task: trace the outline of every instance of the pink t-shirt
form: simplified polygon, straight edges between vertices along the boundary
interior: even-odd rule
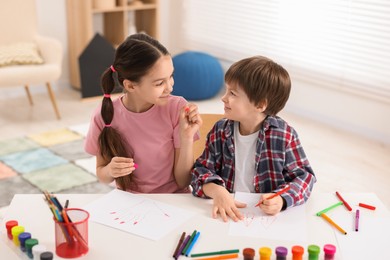
[[[159,106],[155,105],[147,111],[142,113],[135,113],[127,110],[122,103],[122,97],[113,100],[114,111],[114,115],[111,126],[119,131],[125,143],[125,147],[131,147],[134,152],[134,162],[138,164],[138,168],[133,173],[133,179],[137,184],[136,190],[128,190],[132,192],[147,193],[166,193],[189,192],[189,188],[181,189],[177,185],[173,174],[174,158],[174,148],[180,148],[179,125],[179,113],[181,108],[188,103],[183,97],[174,96],[170,96],[167,104],[163,106]],[[90,123],[90,127],[85,142],[85,151],[95,156],[99,153],[98,138],[101,131],[104,125],[100,112],[100,105],[95,111]],[[193,140],[199,139],[198,133]]]

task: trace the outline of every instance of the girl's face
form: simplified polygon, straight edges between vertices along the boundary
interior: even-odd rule
[[[228,119],[236,121],[241,122],[253,119],[253,115],[259,115],[259,110],[254,104],[250,102],[248,97],[241,87],[236,84],[226,84],[226,91],[224,95],[221,99],[224,104],[224,116]]]
[[[165,105],[168,101],[168,97],[173,89],[174,82],[173,75],[174,69],[172,60],[171,56],[167,55],[159,58],[154,65],[146,75],[141,78],[140,82],[135,83],[133,92],[136,96],[137,102],[139,105],[150,106],[155,104],[158,105]]]

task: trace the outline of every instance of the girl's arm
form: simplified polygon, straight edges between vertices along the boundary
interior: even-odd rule
[[[129,158],[121,157],[113,157],[110,162],[107,162],[99,153],[96,157],[96,174],[100,182],[108,184],[114,181],[114,179],[118,177],[125,176],[131,173],[135,170],[135,165],[133,159]]]
[[[189,185],[191,180],[191,171],[194,163],[193,152],[193,144],[194,136],[199,130],[203,122],[198,112],[196,104],[189,104],[180,111],[180,148],[176,149],[175,150],[174,175],[177,183],[180,188],[183,188]]]

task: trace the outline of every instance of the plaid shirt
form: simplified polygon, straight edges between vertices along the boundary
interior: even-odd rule
[[[256,193],[265,193],[276,192],[290,183],[289,191],[281,195],[284,199],[287,207],[303,204],[309,197],[316,179],[302,147],[297,134],[295,130],[282,119],[276,116],[268,116],[265,120],[259,132],[256,147],[255,165],[256,169],[256,173],[253,179],[254,189]],[[200,197],[207,197],[204,193],[202,188],[204,184],[212,182],[224,186],[231,194],[234,190],[235,167],[234,126],[234,121],[226,119],[222,119],[216,123],[208,134],[205,149],[203,153],[196,161],[192,173],[192,180],[191,185],[193,189],[193,195]]]

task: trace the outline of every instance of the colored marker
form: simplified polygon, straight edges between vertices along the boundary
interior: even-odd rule
[[[360,214],[358,213],[360,213],[359,209],[356,210],[355,221],[355,231],[358,231],[359,227],[359,220]]]
[[[377,208],[374,206],[362,203],[359,203],[359,206],[367,209],[374,210]]]
[[[204,258],[200,258],[197,260],[212,260],[227,259],[234,259],[239,257],[239,255],[237,254],[229,254],[225,255],[222,255],[210,257]]]
[[[191,257],[201,257],[206,256],[219,255],[230,254],[239,253],[239,249],[234,249],[232,250],[227,250],[211,252],[199,253],[195,254],[191,254]]]
[[[346,208],[350,211],[352,211],[352,209],[348,203],[342,198],[340,194],[336,191],[336,195],[343,203]]]
[[[324,213],[322,213],[321,216],[322,217],[329,223],[332,225],[342,233],[346,235],[348,233],[344,230],[338,225],[330,218]]]
[[[194,245],[198,239],[200,235],[200,232],[197,232],[192,241],[191,242],[191,243],[186,252],[185,255],[188,257]]]
[[[181,254],[181,253],[188,242],[190,238],[190,235],[188,235],[183,242],[179,248],[179,249],[176,255],[175,254],[175,259],[177,259]]]
[[[186,232],[183,232],[180,238],[176,248],[174,252],[173,257],[175,258],[183,241],[185,236]]]
[[[263,203],[263,201],[271,199],[276,197],[277,196],[278,196],[287,191],[291,188],[290,187],[289,185],[287,186],[281,190],[268,197],[263,200],[260,200],[259,203],[258,203],[254,206],[257,207],[261,204]]]
[[[338,206],[343,204],[343,202],[341,201],[328,207],[323,210],[322,210],[315,214],[318,216],[321,216],[322,213],[325,213],[334,208]]]
[[[188,249],[188,248],[192,242],[195,236],[197,231],[195,230],[194,230],[190,237],[190,238],[186,245],[183,249],[181,253],[183,255],[185,255]]]

